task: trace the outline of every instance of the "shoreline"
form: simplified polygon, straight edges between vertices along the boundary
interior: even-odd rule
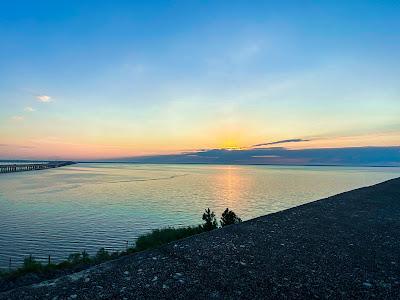
[[[271,163],[217,163],[195,162],[146,162],[124,161],[82,161],[77,160],[71,161],[75,164],[124,164],[147,165],[206,165],[229,166],[270,166],[293,167],[339,167],[358,168],[356,167],[365,168],[400,168],[400,164],[388,165],[379,165],[357,164],[293,164]],[[2,161],[3,162],[16,162],[20,163],[27,162],[31,163],[38,162],[44,162],[41,160],[0,160],[0,165]]]
[[[289,298],[302,297],[373,297],[394,299],[400,297],[400,242],[398,238],[400,227],[400,177],[374,185],[357,189],[250,220],[173,242],[152,250],[143,251],[101,264],[76,274],[69,275],[41,284],[19,288],[0,294],[0,299],[22,299],[26,297],[49,299],[55,296],[61,298],[94,299],[120,297],[147,298],[224,298],[238,297],[247,298],[278,297],[284,295]]]
[[[237,163],[212,163],[190,162],[175,163],[169,162],[138,162],[120,161],[122,162],[114,161],[76,161],[77,164],[95,163],[96,164],[125,164],[148,165],[206,165],[229,166],[270,166],[293,167],[341,167],[358,168],[356,167],[365,168],[400,168],[400,165],[367,165],[347,164],[349,165],[341,164],[279,164],[257,163],[245,163],[241,164]]]

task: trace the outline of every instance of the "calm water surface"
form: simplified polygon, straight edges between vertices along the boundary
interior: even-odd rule
[[[201,222],[201,215],[204,209],[209,207],[220,215],[224,208],[229,207],[239,214],[244,220],[289,208],[324,197],[363,186],[369,185],[400,176],[400,168],[298,167],[194,165],[147,165],[125,164],[99,164],[80,164],[56,169],[6,174],[0,174],[0,267],[7,267],[10,256],[14,265],[20,263],[24,256],[31,254],[40,259],[45,259],[49,254],[56,260],[65,259],[68,253],[85,250],[92,254],[101,247],[111,250],[124,249],[128,240],[131,246],[137,236],[152,229],[167,226],[195,225]]]

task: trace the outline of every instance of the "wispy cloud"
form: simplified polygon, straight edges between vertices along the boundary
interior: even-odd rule
[[[51,99],[53,98],[47,95],[39,95],[35,97],[37,98],[36,99],[40,102],[44,103],[48,103],[54,101]]]
[[[24,120],[24,116],[17,115],[12,117],[11,116],[11,120],[19,122],[17,121],[23,121]]]
[[[276,141],[264,143],[256,144],[251,147],[256,147],[272,145],[288,143],[306,142],[310,141],[310,140],[298,138],[294,139],[289,139]]]
[[[36,111],[36,109],[32,107],[28,106],[24,108],[24,111],[28,112],[32,112]]]

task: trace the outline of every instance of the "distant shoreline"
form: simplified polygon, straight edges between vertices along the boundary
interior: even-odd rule
[[[73,162],[76,164],[88,164],[93,163],[102,164],[127,164],[150,165],[211,165],[234,166],[274,166],[297,167],[361,167],[365,168],[369,167],[376,168],[400,168],[400,165],[368,165],[346,164],[279,164],[257,163],[241,163],[243,164],[235,163],[217,163],[195,162],[146,162],[124,161],[90,161],[68,160]],[[22,163],[50,162],[55,160],[25,160],[21,159],[17,160],[5,159],[0,159],[0,164],[3,162],[9,163],[13,162]]]
[[[92,163],[123,164],[129,164],[152,165],[212,165],[235,166],[276,166],[299,167],[359,167],[394,168],[400,168],[400,165],[344,165],[336,164],[338,165],[326,164],[306,164],[302,165],[288,164],[263,164],[257,163],[249,164],[251,163],[246,164],[220,163],[207,163],[195,162],[191,163],[187,162],[181,163],[175,163],[167,162],[169,163],[157,162],[138,162],[120,161],[122,162],[116,161],[76,161],[76,163]]]

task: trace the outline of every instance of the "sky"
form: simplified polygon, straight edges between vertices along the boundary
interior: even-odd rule
[[[221,149],[237,151],[278,147],[287,150],[381,147],[400,146],[400,2],[395,0],[377,1],[167,1],[14,1],[0,1],[0,159],[76,159],[93,160],[152,155],[165,155]]]

